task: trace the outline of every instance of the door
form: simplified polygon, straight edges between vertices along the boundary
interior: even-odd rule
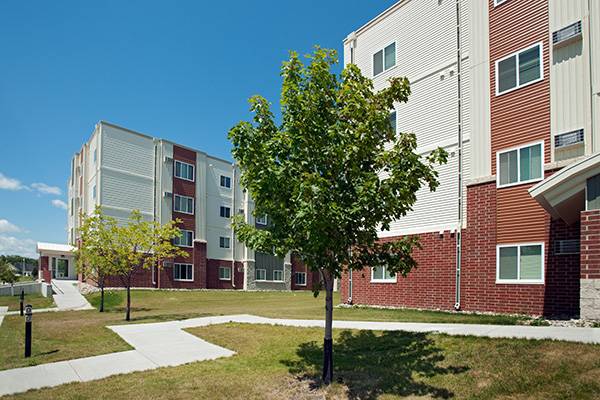
[[[66,259],[57,259],[57,270],[56,277],[60,279],[61,278],[68,278],[69,274],[68,269],[68,260]]]

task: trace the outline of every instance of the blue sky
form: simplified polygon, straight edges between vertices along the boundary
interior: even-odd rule
[[[280,85],[279,68],[291,49],[306,54],[317,44],[341,51],[343,37],[394,3],[390,0],[376,2],[360,0],[202,2],[198,1],[4,1],[0,3],[0,233],[0,254],[35,255],[35,241],[66,242],[66,185],[71,157],[89,137],[96,122],[103,119],[149,134],[170,139],[231,160],[227,131],[236,123],[249,117],[247,99],[253,94],[261,94],[277,105]]]

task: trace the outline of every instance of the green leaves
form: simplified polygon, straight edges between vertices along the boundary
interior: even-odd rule
[[[241,122],[230,130],[229,137],[233,144],[233,155],[242,169],[241,184],[248,190],[256,205],[255,215],[269,214],[270,226],[260,230],[238,218],[232,222],[238,238],[252,248],[282,255],[289,251],[296,251],[311,269],[328,271],[332,276],[340,276],[343,267],[358,269],[368,266],[386,264],[390,271],[405,274],[416,265],[411,256],[412,249],[419,244],[413,237],[383,244],[377,237],[379,229],[389,229],[390,224],[411,210],[416,200],[416,193],[423,185],[434,191],[438,187],[436,164],[446,162],[446,154],[441,148],[424,157],[416,153],[417,142],[415,133],[395,133],[389,122],[390,111],[400,103],[407,102],[410,95],[410,84],[406,78],[392,78],[385,89],[374,93],[372,81],[363,76],[356,65],[349,64],[338,78],[330,69],[337,62],[336,51],[317,47],[305,65],[293,51],[282,67],[281,124],[276,122],[267,100],[257,95],[250,99],[250,109],[254,116],[252,122]]]

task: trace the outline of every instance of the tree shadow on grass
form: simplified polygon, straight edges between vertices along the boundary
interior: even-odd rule
[[[458,374],[469,370],[466,366],[441,366],[445,358],[443,352],[426,334],[405,332],[384,332],[380,335],[376,335],[371,331],[343,331],[334,343],[334,379],[347,385],[349,399],[374,399],[383,394],[389,394],[403,396],[427,396],[446,399],[454,397],[454,393],[445,388],[426,383],[422,379],[441,375]],[[310,381],[311,387],[317,387],[321,385],[320,371],[323,359],[323,346],[314,342],[300,344],[297,353],[299,360],[281,360],[288,367],[290,372]]]

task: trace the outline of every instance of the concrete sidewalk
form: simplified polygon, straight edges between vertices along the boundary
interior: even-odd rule
[[[273,319],[249,315],[234,315],[230,316],[203,317],[185,320],[156,323],[108,326],[134,348],[134,350],[10,370],[0,371],[0,395],[4,395],[77,381],[82,382],[99,379],[113,375],[153,369],[165,366],[175,366],[191,362],[215,359],[234,355],[233,351],[214,345],[184,331],[183,329],[231,322],[278,325],[300,327],[324,327],[324,320]],[[420,332],[437,332],[452,335],[469,335],[496,338],[548,339],[587,343],[600,343],[600,328],[539,327],[462,324],[445,324],[355,321],[334,321],[334,328],[345,329],[399,331]]]
[[[71,310],[80,310],[93,309],[93,308],[84,296],[79,291],[78,286],[78,281],[74,280],[59,280],[55,279],[51,281],[56,293],[53,296],[54,301],[60,311]]]

